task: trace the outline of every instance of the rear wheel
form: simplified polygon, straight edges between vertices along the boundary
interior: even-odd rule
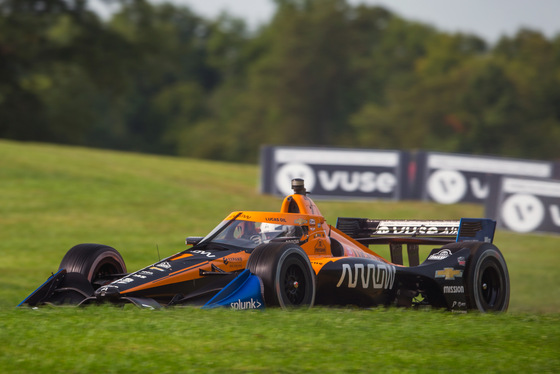
[[[489,243],[485,243],[471,249],[471,255],[466,269],[467,285],[467,305],[469,309],[477,309],[482,312],[491,311],[506,311],[509,305],[510,291],[510,286],[508,270],[503,256],[497,247]]]
[[[264,289],[264,298],[267,306],[279,306],[282,308],[305,306],[311,307],[314,303],[315,297],[315,275],[307,254],[299,246],[289,243],[271,243],[261,245],[254,249],[247,263],[247,268],[254,274],[260,277],[263,283]]]
[[[65,268],[68,273],[80,273],[90,282],[94,289],[102,285],[99,281],[108,276],[126,273],[126,267],[123,259],[119,252],[113,248],[105,245],[95,244],[79,244],[70,249],[63,258],[60,264],[59,269]]]

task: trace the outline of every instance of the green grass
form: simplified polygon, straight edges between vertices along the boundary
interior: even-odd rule
[[[3,372],[57,372],[84,373],[133,372],[137,373],[260,372],[298,373],[303,372],[334,373],[349,372],[451,372],[554,373],[560,369],[560,315],[502,315],[480,314],[458,315],[440,311],[421,311],[386,309],[361,310],[351,309],[315,309],[304,311],[284,311],[280,310],[254,311],[207,310],[186,308],[158,311],[149,311],[130,308],[123,310],[106,307],[0,311],[0,337],[3,341],[0,362]]]
[[[495,243],[502,251],[509,267],[512,289],[509,313],[456,315],[439,311],[327,309],[296,311],[237,312],[226,310],[211,311],[183,308],[153,312],[128,308],[69,308],[30,310],[13,308],[56,269],[65,252],[75,244],[89,242],[111,245],[120,251],[131,271],[156,261],[159,256],[168,256],[183,249],[185,236],[205,234],[232,210],[278,210],[282,199],[258,193],[259,169],[254,166],[48,145],[0,141],[0,341],[0,367],[3,372],[363,372],[443,371],[466,372],[559,372],[558,352],[560,331],[560,288],[556,283],[560,277],[560,235],[522,235],[504,231],[497,231]],[[318,206],[331,224],[340,216],[453,219],[464,216],[482,216],[483,208],[477,205],[463,204],[447,206],[424,202],[319,202]]]

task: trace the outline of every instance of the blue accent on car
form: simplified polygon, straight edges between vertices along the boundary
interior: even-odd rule
[[[261,279],[246,269],[203,306],[203,309],[208,309],[225,306],[234,309],[264,309],[263,287]]]
[[[66,269],[59,269],[56,273],[52,274],[48,279],[16,306],[19,307],[26,303],[35,298],[40,299],[49,293],[49,288],[57,288],[51,286],[57,282],[60,278],[66,274]]]
[[[488,243],[492,243],[493,241],[496,225],[496,221],[490,219],[472,218],[463,218],[460,220],[460,224],[456,240],[457,242],[468,241],[479,241]]]

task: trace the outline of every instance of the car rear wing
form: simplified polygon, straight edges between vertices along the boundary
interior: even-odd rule
[[[418,254],[418,244],[443,244],[452,242],[473,241],[478,241],[492,243],[495,231],[496,222],[490,219],[474,218],[463,218],[459,221],[455,220],[378,220],[363,218],[353,218],[339,217],[336,224],[336,228],[352,238],[365,245],[376,244],[390,244],[392,262],[402,264],[402,244],[406,244],[408,252],[410,266],[418,265],[419,261]]]

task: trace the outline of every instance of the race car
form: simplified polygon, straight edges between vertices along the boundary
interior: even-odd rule
[[[444,308],[454,312],[507,310],[510,296],[509,274],[503,255],[493,243],[496,222],[488,219],[434,220],[379,220],[364,218],[338,218],[335,226],[328,224],[315,203],[308,195],[303,180],[295,179],[291,181],[294,193],[284,198],[279,212],[237,211],[230,214],[206,236],[186,238],[187,249],[129,274],[122,256],[112,247],[96,244],[79,244],[70,249],[62,259],[58,271],[19,304],[19,306],[60,305],[66,304],[83,305],[106,303],[120,304],[131,303],[141,307],[154,308],[184,305],[193,305],[205,308],[226,307],[236,309],[261,309],[267,307],[310,307],[315,305],[338,306],[352,305],[360,307],[391,306]],[[391,260],[384,258],[369,247],[388,244]],[[419,245],[435,247],[420,264]],[[403,263],[403,245],[407,251],[407,267]]]

